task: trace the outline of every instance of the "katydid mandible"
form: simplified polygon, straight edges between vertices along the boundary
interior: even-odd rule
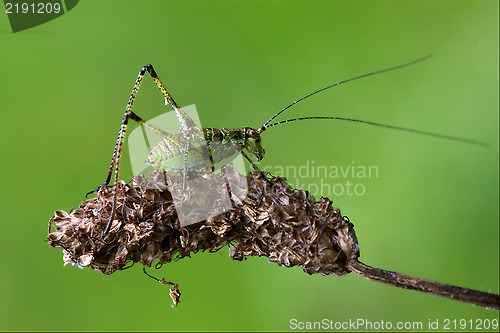
[[[141,69],[134,86],[125,111],[112,157],[110,167],[105,182],[95,190],[88,192],[86,196],[109,184],[114,170],[113,186],[118,182],[119,176],[121,156],[125,135],[129,120],[133,120],[155,132],[159,133],[164,139],[157,144],[149,153],[147,162],[155,168],[171,174],[183,172],[183,187],[185,187],[186,175],[188,171],[198,169],[206,165],[213,165],[231,156],[236,150],[244,156],[256,171],[260,171],[249,157],[259,161],[264,157],[265,151],[261,144],[260,134],[271,127],[289,122],[303,120],[341,120],[361,123],[448,139],[480,145],[486,144],[468,139],[401,127],[342,117],[302,117],[271,123],[276,117],[297,103],[313,95],[333,87],[358,79],[412,65],[430,57],[428,56],[397,66],[376,71],[342,81],[336,83],[315,91],[293,102],[278,112],[257,129],[246,127],[234,129],[200,128],[195,123],[177,104],[161,82],[151,64],[145,66]],[[178,133],[168,133],[144,120],[132,111],[132,106],[143,78],[147,71],[158,86],[165,98],[165,104],[169,104],[175,112],[181,128]],[[101,238],[105,237],[109,231],[115,216],[116,198],[116,192],[113,188],[113,203],[109,221]],[[213,150],[209,144],[207,153],[193,147],[199,140],[204,140],[208,143],[218,143]]]

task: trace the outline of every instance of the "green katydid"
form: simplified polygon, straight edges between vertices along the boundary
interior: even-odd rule
[[[234,129],[199,128],[193,120],[181,109],[168,92],[158,77],[152,65],[147,65],[142,68],[136,81],[125,111],[114,150],[108,174],[104,184],[86,194],[86,196],[109,184],[114,170],[114,185],[119,181],[119,169],[123,144],[128,123],[131,119],[159,134],[164,138],[149,153],[147,162],[154,168],[162,170],[170,174],[183,173],[183,187],[185,188],[186,175],[188,171],[200,169],[205,166],[210,166],[231,156],[237,151],[243,155],[256,171],[260,171],[249,157],[259,161],[264,157],[265,151],[261,143],[261,133],[271,127],[293,121],[322,119],[351,121],[393,129],[406,131],[485,146],[483,143],[467,139],[377,123],[362,120],[340,117],[302,117],[271,123],[276,117],[297,103],[309,97],[332,87],[365,77],[409,66],[428,58],[428,56],[397,66],[376,71],[339,82],[315,91],[293,102],[278,112],[257,129],[246,127]],[[142,80],[146,72],[150,74],[164,96],[165,104],[169,104],[174,110],[181,127],[178,133],[168,133],[144,120],[132,111],[132,106]],[[102,237],[106,236],[109,231],[115,215],[116,195],[114,191],[112,210],[108,223]],[[209,144],[205,150],[199,148],[204,141]],[[218,143],[212,146],[211,143]]]

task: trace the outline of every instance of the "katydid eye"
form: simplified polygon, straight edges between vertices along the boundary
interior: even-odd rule
[[[254,130],[250,130],[248,133],[250,137],[255,138],[257,136],[257,132]]]

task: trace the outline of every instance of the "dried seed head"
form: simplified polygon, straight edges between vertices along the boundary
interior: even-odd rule
[[[265,180],[258,171],[242,176],[230,165],[224,169],[223,177],[228,181],[226,189],[230,190],[233,208],[224,213],[195,224],[182,226],[178,219],[170,191],[162,190],[161,181],[164,175],[159,172],[154,173],[149,181],[141,177],[135,177],[132,184],[119,183],[116,187],[117,201],[116,214],[108,235],[101,240],[112,210],[113,187],[100,188],[96,198],[82,202],[81,207],[70,214],[63,211],[56,211],[49,224],[48,242],[50,246],[63,248],[63,262],[95,269],[107,274],[127,268],[137,262],[143,264],[145,274],[159,282],[171,286],[170,295],[176,308],[181,294],[178,284],[154,277],[146,272],[145,267],[150,267],[153,261],[157,259],[156,269],[164,264],[200,251],[214,252],[230,243],[230,257],[234,260],[242,260],[249,256],[265,256],[271,261],[287,267],[300,266],[307,274],[342,275],[353,272],[366,278],[398,287],[432,294],[493,309],[500,309],[500,295],[445,284],[368,266],[359,261],[359,249],[352,223],[333,207],[329,199],[322,197],[318,203],[307,191],[291,189],[284,178],[276,177]],[[223,199],[210,196],[201,196],[197,193],[194,210],[198,207],[217,207]],[[169,187],[172,192],[187,198],[194,196],[192,188],[183,189],[179,182],[176,187]],[[242,184],[246,181],[248,185],[247,196],[241,201],[241,188],[232,184]],[[207,174],[202,177],[221,177],[214,174]],[[55,232],[49,229],[54,222]],[[214,183],[220,184],[220,179],[214,179]]]
[[[242,260],[248,256],[265,256],[271,261],[287,267],[299,266],[309,274],[316,273],[342,275],[349,273],[348,261],[359,257],[359,249],[353,226],[326,197],[317,202],[307,191],[295,190],[288,185],[285,178],[276,177],[264,180],[257,171],[243,177],[230,166],[225,169],[225,177],[231,177],[231,183],[248,182],[248,194],[242,202],[232,194],[233,208],[223,213],[196,224],[180,226],[170,192],[154,185],[156,181],[149,181],[140,176],[134,178],[132,185],[121,182],[116,186],[117,196],[116,217],[107,236],[100,240],[110,216],[113,197],[113,186],[101,188],[97,194],[97,198],[84,201],[78,209],[69,214],[63,211],[56,211],[50,222],[55,224],[55,231],[48,233],[49,246],[63,248],[65,263],[96,269],[105,274],[124,269],[137,262],[149,267],[155,259],[157,268],[166,263],[183,258],[199,251],[215,252],[230,242],[235,244],[230,256],[234,260]],[[213,205],[218,203],[197,202],[200,206]],[[189,197],[191,189],[187,188],[185,197]],[[157,172],[152,179],[159,177]]]

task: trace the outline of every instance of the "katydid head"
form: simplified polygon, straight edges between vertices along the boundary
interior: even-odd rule
[[[244,143],[242,148],[246,149],[249,155],[251,155],[257,162],[263,159],[265,151],[261,144],[261,139],[259,131],[249,127],[245,127],[244,131],[245,135]]]

